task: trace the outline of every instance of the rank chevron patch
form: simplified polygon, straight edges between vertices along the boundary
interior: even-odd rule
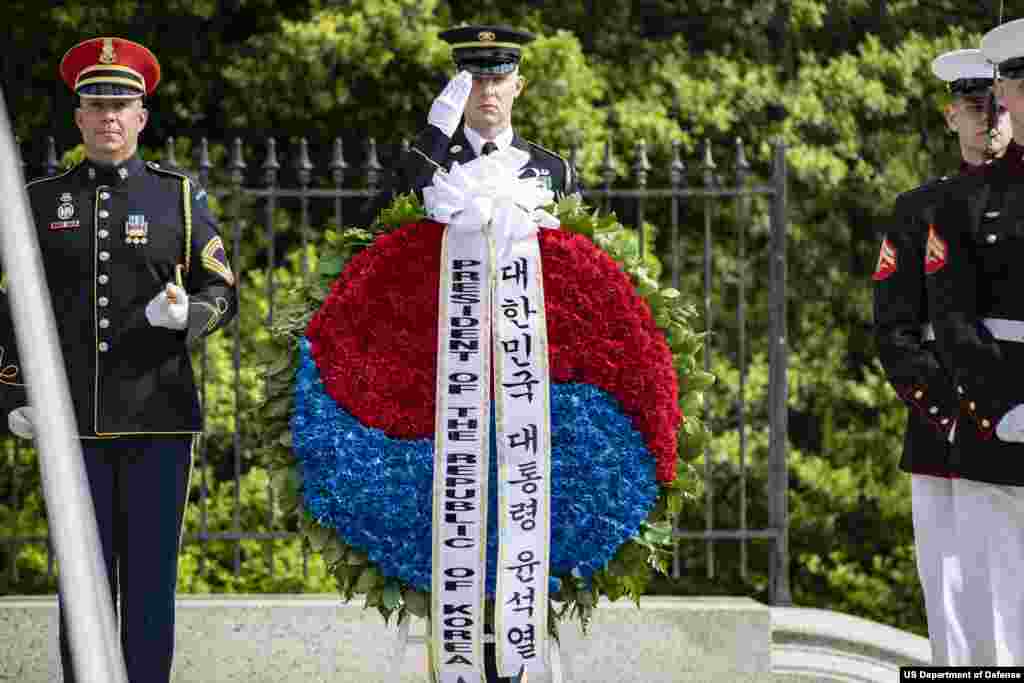
[[[221,237],[217,236],[210,239],[202,251],[201,256],[202,265],[205,269],[218,275],[224,279],[230,285],[234,285],[235,280],[226,256],[226,252]]]
[[[934,225],[929,225],[929,229],[925,255],[925,270],[927,274],[932,274],[942,269],[947,263],[948,246],[946,242],[936,231]]]
[[[883,281],[897,271],[897,252],[895,248],[886,237],[881,244],[877,266],[872,278],[876,281]]]

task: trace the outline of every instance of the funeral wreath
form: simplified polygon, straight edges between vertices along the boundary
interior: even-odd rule
[[[332,571],[345,601],[359,593],[387,619],[430,616],[435,486],[439,281],[446,224],[430,218],[413,195],[399,196],[369,228],[326,232],[315,272],[290,294],[287,305],[277,309],[271,333],[266,400],[257,411],[263,446],[280,509],[295,516],[300,531]],[[576,196],[547,207],[560,228],[539,230],[537,241],[542,267],[550,385],[548,402],[550,451],[548,630],[556,636],[559,619],[577,617],[585,630],[599,597],[640,599],[654,572],[668,572],[673,546],[673,521],[698,484],[690,463],[700,452],[709,435],[698,415],[704,392],[715,380],[700,364],[704,334],[696,330],[697,310],[676,290],[659,286],[657,259],[639,254],[637,235],[611,215],[590,210]],[[486,514],[486,619],[493,622],[500,514]],[[491,458],[485,494],[490,510],[498,506],[499,458]],[[530,472],[520,469],[518,483],[530,481]],[[522,524],[527,511],[511,516]],[[536,388],[527,382],[519,392]]]

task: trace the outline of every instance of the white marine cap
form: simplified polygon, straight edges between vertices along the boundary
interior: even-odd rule
[[[994,77],[994,66],[986,59],[981,50],[975,49],[961,49],[945,53],[934,59],[932,63],[932,70],[935,75],[949,84],[951,92],[962,95],[974,93],[991,87]]]
[[[1006,78],[1024,78],[1024,19],[1018,19],[998,26],[987,33],[981,41],[981,51],[988,60],[999,67],[999,76]]]

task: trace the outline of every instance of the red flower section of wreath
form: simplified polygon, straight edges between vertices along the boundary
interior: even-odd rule
[[[351,259],[307,329],[313,355],[328,394],[363,424],[380,429],[393,438],[428,438],[434,430],[438,289],[442,224],[427,221],[406,226],[382,236]],[[656,328],[649,307],[614,261],[585,237],[561,229],[540,231],[552,382],[589,383],[617,397],[656,458],[658,481],[673,481],[676,475],[676,438],[681,415],[678,405],[678,388],[670,351],[662,332]]]

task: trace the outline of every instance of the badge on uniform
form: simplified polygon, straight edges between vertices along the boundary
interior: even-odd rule
[[[62,230],[80,227],[80,221],[73,218],[75,211],[72,194],[64,192],[59,198],[59,203],[56,214],[59,221],[51,222],[49,226],[49,230]]]
[[[925,270],[927,274],[932,274],[942,269],[947,264],[948,247],[947,243],[936,231],[934,225],[929,225],[929,229],[925,255]]]
[[[884,238],[881,246],[878,261],[875,272],[872,277],[874,281],[883,281],[897,271],[897,251],[888,238]]]
[[[543,168],[538,169],[530,167],[523,170],[523,171],[519,178],[532,178],[536,179],[538,186],[546,190],[553,190],[551,174],[549,169]],[[533,175],[526,175],[531,173]]]
[[[226,256],[226,252],[221,237],[217,236],[210,239],[202,251],[201,256],[202,265],[205,269],[220,276],[229,285],[234,285],[235,280]]]
[[[144,215],[129,214],[125,223],[125,240],[126,244],[139,245],[148,243],[148,224]]]

